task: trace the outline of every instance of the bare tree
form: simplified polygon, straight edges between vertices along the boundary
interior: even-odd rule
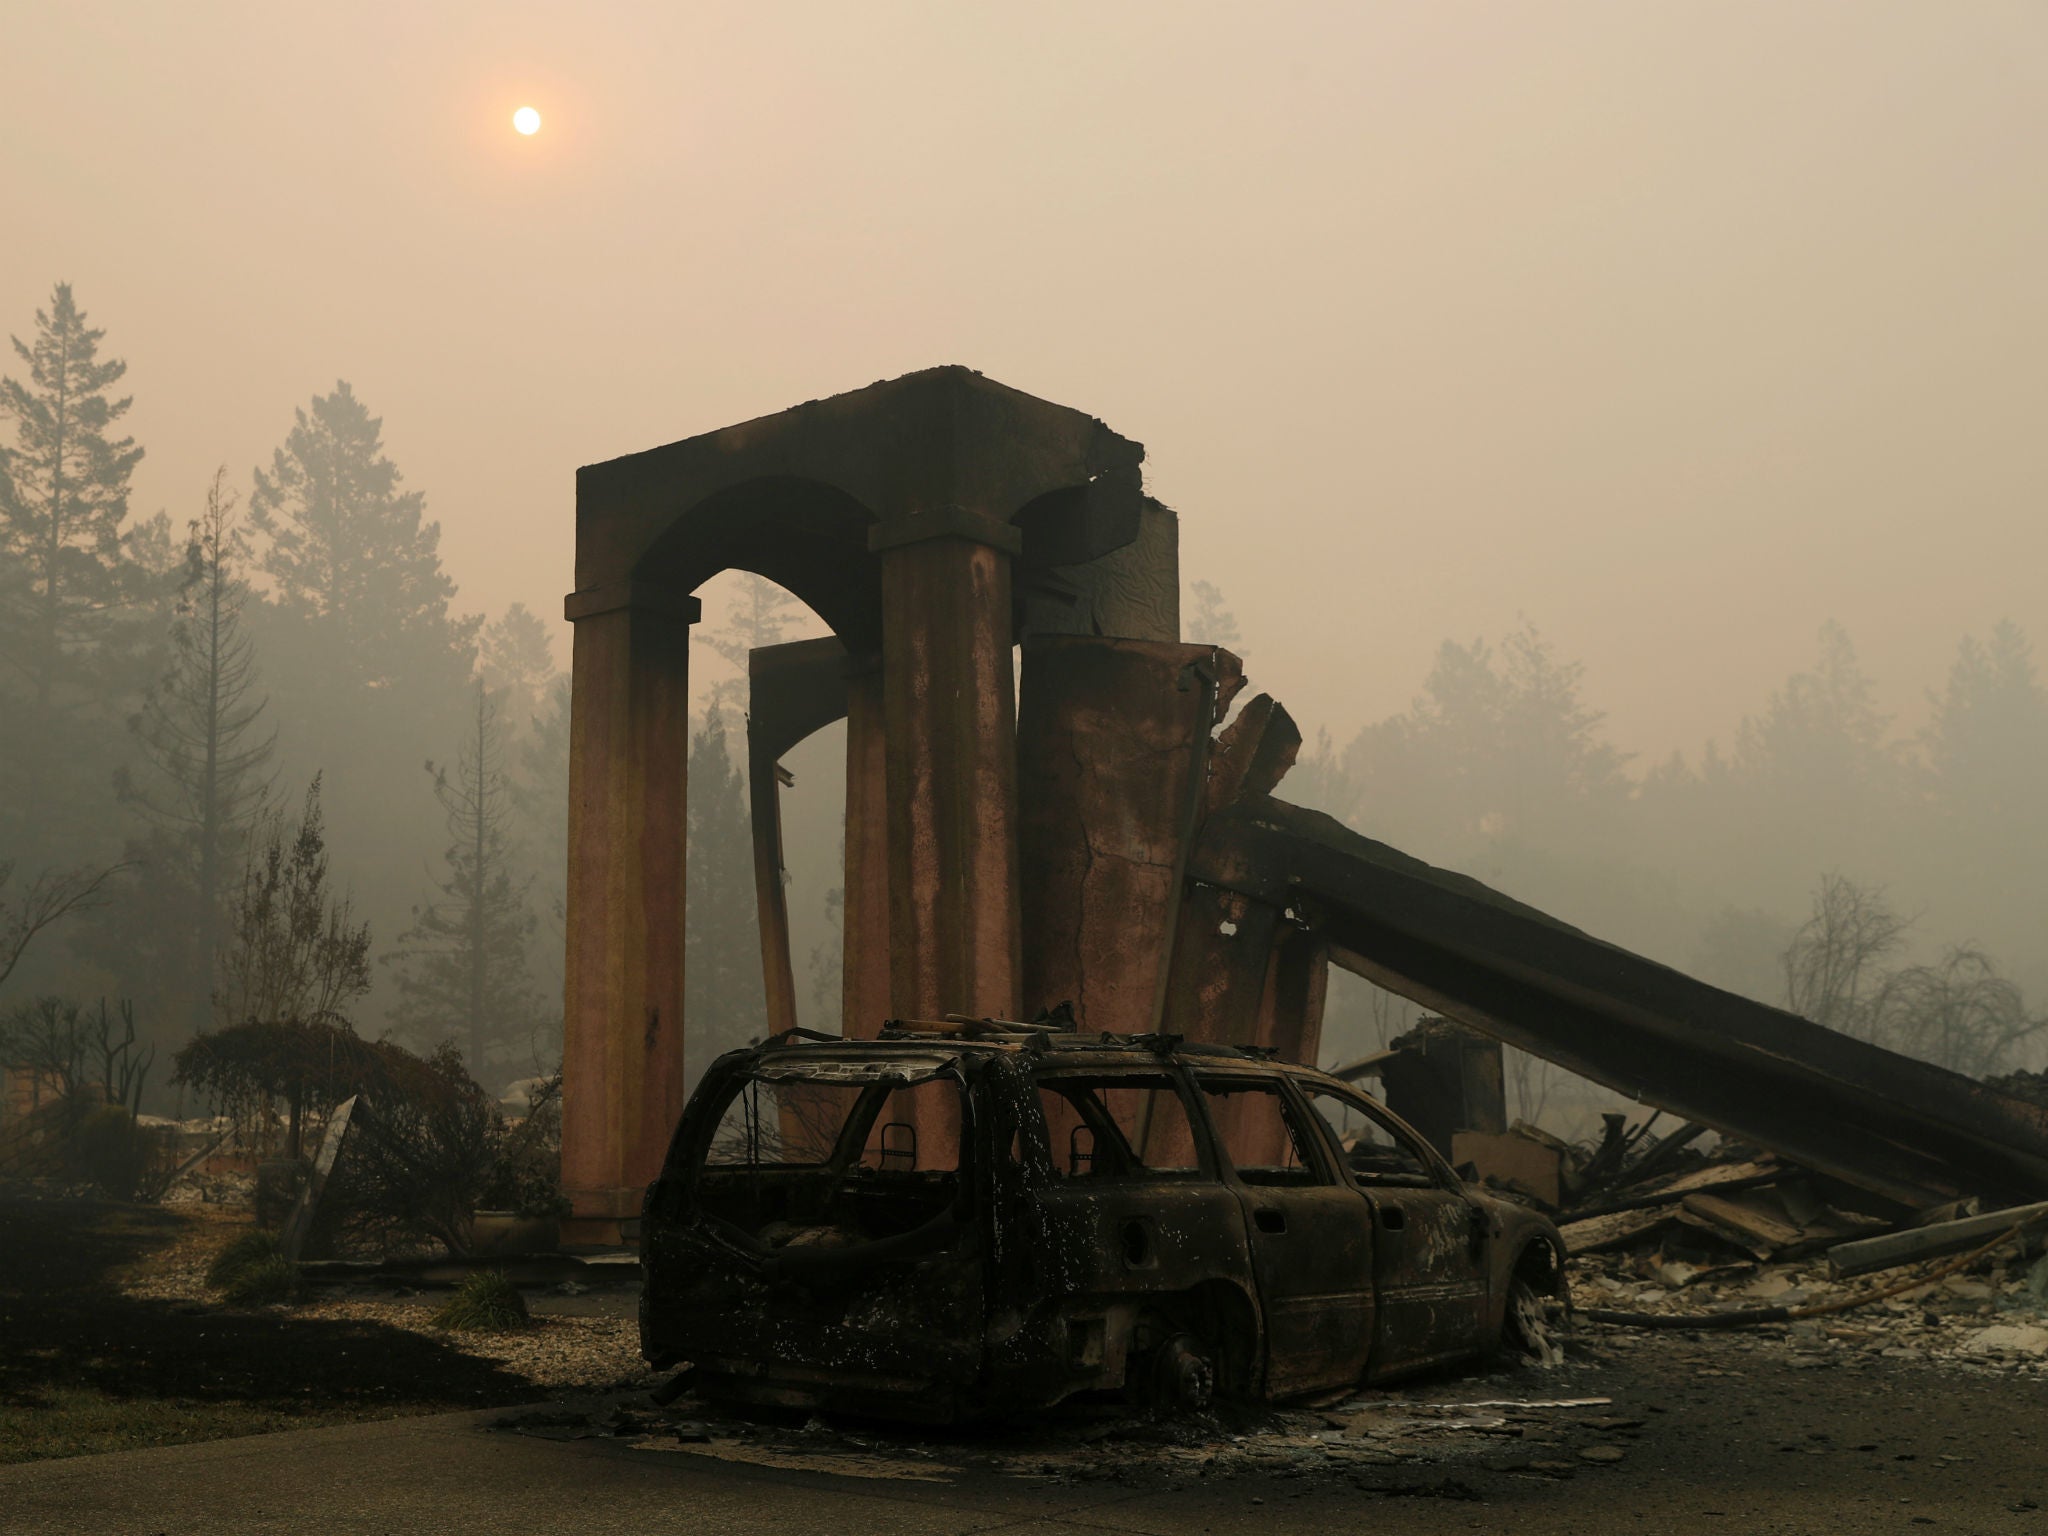
[[[2020,987],[2000,975],[1990,957],[1973,946],[1955,946],[1938,963],[1906,967],[1885,978],[1869,1004],[1869,1034],[1876,1042],[1970,1076],[1987,1076],[2007,1066],[2011,1049],[2048,1026],[2048,1020],[2029,1015]]]
[[[103,998],[95,1012],[57,997],[47,996],[17,1007],[0,1025],[0,1055],[29,1074],[32,1101],[39,1104],[46,1087],[54,1098],[73,1099],[93,1089],[99,1099],[137,1114],[143,1088],[155,1055],[153,1046],[138,1052],[133,1003],[123,998],[112,1014]]]
[[[1881,983],[1876,968],[1900,948],[1913,921],[1892,911],[1881,888],[1865,887],[1837,873],[1824,876],[1815,894],[1811,916],[1795,935],[1783,958],[1788,1008],[1826,1027],[1868,1038],[1868,996]]]
[[[344,1023],[342,1009],[369,990],[369,928],[355,921],[350,899],[329,893],[327,858],[316,774],[296,823],[275,812],[259,822],[246,862],[241,888],[228,917],[228,935],[221,954],[214,1010],[223,1023],[263,1022]]]
[[[160,834],[159,857],[172,868],[157,871],[190,906],[183,937],[192,1003],[199,1007],[201,1028],[211,992],[226,887],[239,845],[264,809],[271,789],[275,731],[260,732],[259,721],[268,701],[259,692],[253,644],[241,625],[249,588],[239,572],[248,555],[224,467],[215,472],[202,515],[189,525],[185,574],[170,637],[171,662],[131,723],[149,768],[139,777],[124,771],[116,777],[123,799],[135,806]]]
[[[444,855],[445,874],[436,881],[437,899],[415,909],[413,923],[387,961],[397,966],[401,1000],[393,1019],[436,1045],[451,1037],[465,1040],[471,1072],[480,1078],[495,1071],[487,1058],[496,1054],[498,1069],[516,1054],[515,1043],[530,1037],[544,1010],[528,971],[527,948],[536,925],[528,904],[529,879],[517,873],[518,852],[511,830],[511,793],[503,765],[503,735],[492,697],[480,680],[475,686],[474,712],[453,770],[427,763],[450,840]]]
[[[1974,1077],[2000,1071],[2015,1046],[2048,1028],[2048,1020],[2029,1014],[2020,987],[2000,975],[1987,953],[1972,945],[1951,946],[1937,963],[1880,968],[1902,945],[1911,923],[1891,911],[1881,890],[1862,887],[1837,874],[1825,877],[1815,895],[1813,913],[1784,954],[1788,1006],[1823,1025]]]
[[[0,984],[5,984],[30,944],[39,934],[66,917],[102,904],[106,882],[123,866],[65,871],[43,870],[16,901],[3,895],[16,867],[12,860],[0,860]]]
[[[1368,1002],[1372,1024],[1374,1050],[1386,1050],[1393,1039],[1413,1026],[1419,1014],[1418,1006],[1409,1000],[1377,986],[1370,986]]]
[[[1506,1083],[1513,1100],[1511,1120],[1539,1124],[1560,1070],[1553,1063],[1516,1048],[1503,1046],[1503,1058]]]

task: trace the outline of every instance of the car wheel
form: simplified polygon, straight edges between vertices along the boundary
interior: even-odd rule
[[[1532,1364],[1546,1367],[1564,1364],[1564,1354],[1557,1320],[1562,1307],[1555,1298],[1543,1295],[1519,1275],[1510,1284],[1503,1322],[1502,1347],[1504,1351],[1520,1354]]]
[[[1214,1350],[1194,1334],[1182,1332],[1166,1338],[1151,1352],[1148,1395],[1153,1406],[1166,1411],[1201,1412],[1212,1406],[1216,1395],[1217,1371]]]

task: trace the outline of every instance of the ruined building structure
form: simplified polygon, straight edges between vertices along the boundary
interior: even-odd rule
[[[629,1233],[682,1106],[687,1031],[683,1008],[689,641],[700,586],[727,568],[757,572],[809,604],[832,636],[754,651],[748,758],[769,1033],[796,1023],[777,801],[780,756],[830,721],[847,720],[843,1029],[871,1038],[889,1018],[1020,1017],[1068,1000],[1082,1028],[1267,1046],[1292,1059],[1315,1060],[1331,963],[1597,1081],[1902,1201],[1927,1204],[1959,1192],[2048,1196],[2048,1111],[1684,977],[1274,797],[1301,741],[1284,708],[1262,694],[1230,714],[1245,681],[1236,656],[1179,638],[1176,517],[1143,492],[1142,447],[1081,412],[1042,401],[957,366],[930,369],[578,472],[570,843],[563,1183],[573,1206],[564,1241],[605,1244]],[[1272,560],[1313,559],[1278,523],[1252,535]]]

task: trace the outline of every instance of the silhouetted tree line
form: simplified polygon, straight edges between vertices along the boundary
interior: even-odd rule
[[[190,519],[132,513],[129,482],[144,450],[120,430],[131,400],[118,392],[126,371],[65,284],[57,285],[0,385],[0,985],[0,1023],[78,997],[126,999],[148,1049],[250,1024],[385,1037],[424,1053],[452,1044],[469,1072],[493,1089],[548,1073],[560,1056],[567,847],[569,692],[541,618],[519,603],[493,618],[463,613],[440,555],[440,528],[384,449],[381,422],[345,381],[295,411],[278,447],[239,492],[225,467],[199,488]],[[728,629],[706,628],[699,639],[734,669],[692,731],[690,1002],[706,1043],[738,1044],[760,1029],[742,751],[746,649],[782,638],[794,603],[776,587],[754,582]]]
[[[1376,838],[1483,879],[1596,934],[1836,1028],[1981,1076],[2033,1052],[2044,1030],[2021,989],[2048,986],[2038,944],[2048,855],[2048,698],[2023,631],[2002,620],[1962,641],[1922,729],[1901,734],[1874,702],[1875,688],[1840,625],[1823,625],[1814,664],[1789,676],[1724,749],[1715,743],[1640,770],[1606,738],[1604,716],[1586,702],[1584,667],[1566,660],[1528,623],[1494,643],[1446,641],[1407,710],[1364,726],[1340,746],[1324,732],[1281,789]]]
[[[384,450],[381,422],[345,381],[298,408],[243,498],[225,470],[193,489],[190,518],[133,513],[128,485],[144,450],[123,433],[125,367],[60,283],[0,383],[0,986],[0,1021],[39,997],[129,1000],[143,1051],[255,1021],[390,1037],[421,1053],[449,1045],[493,1092],[559,1059],[568,790],[568,692],[543,621],[519,603],[493,618],[460,612],[435,521]],[[2048,701],[2023,631],[2005,621],[1962,641],[1924,729],[1902,735],[1883,714],[1847,634],[1825,625],[1817,652],[1722,744],[1645,767],[1614,746],[1577,665],[1526,624],[1495,643],[1446,641],[1409,708],[1309,749],[1283,791],[1425,858],[1465,870],[1612,939],[1734,987],[1976,1071],[2008,1064],[2034,1040],[2021,989],[2048,986],[2034,943],[2048,843]],[[743,763],[746,652],[790,637],[799,615],[788,593],[747,576],[727,621],[696,634],[718,679],[692,729],[686,974],[694,1072],[763,1028]],[[1847,891],[1893,915],[1896,940],[1855,971],[1854,1006],[1838,1012],[1837,954],[1816,961],[1811,922]],[[837,1022],[837,952],[828,941],[807,958],[812,1022]],[[1216,586],[1194,585],[1189,635],[1229,643],[1237,626]]]

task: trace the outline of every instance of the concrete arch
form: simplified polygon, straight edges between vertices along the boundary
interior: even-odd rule
[[[723,569],[744,569],[776,582],[818,613],[848,654],[849,822],[873,842],[848,860],[874,926],[848,949],[887,970],[848,980],[849,1017],[1014,1014],[1020,989],[1014,645],[1019,633],[1125,633],[1171,639],[1177,628],[1174,516],[1142,495],[1142,448],[1090,416],[1010,389],[962,367],[934,368],[578,471],[576,586],[565,607],[575,625],[563,1181],[573,1209],[567,1240],[607,1240],[631,1220],[682,1105],[683,957],[690,627],[701,611],[694,592]],[[751,756],[756,805],[772,801],[773,762],[796,718],[768,723]],[[756,854],[764,891],[777,877],[773,832],[757,826]],[[770,994],[787,993],[787,960],[770,945]]]
[[[879,569],[867,546],[878,515],[846,490],[824,481],[789,475],[767,475],[723,487],[677,511],[659,537],[633,562],[630,578],[635,584],[694,594],[709,580],[728,570],[746,571],[776,583],[811,608],[854,653],[876,650],[882,641]]]

